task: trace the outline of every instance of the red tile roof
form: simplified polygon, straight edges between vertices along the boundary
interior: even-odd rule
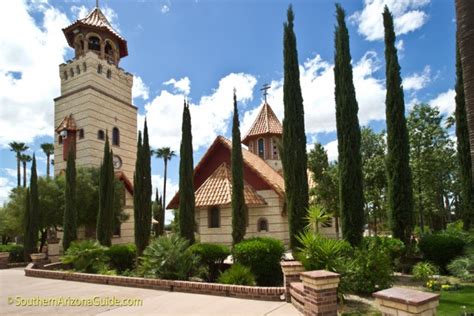
[[[267,134],[278,135],[282,135],[283,131],[282,125],[277,117],[268,103],[265,102],[252,126],[244,138],[242,143],[247,145],[249,140],[253,136],[258,136]]]
[[[231,171],[226,163],[224,163],[219,166],[203,184],[199,188],[195,193],[196,207],[206,207],[215,205],[222,206],[231,204],[232,198],[232,180]],[[244,181],[244,192],[245,202],[247,206],[263,205],[267,203],[262,199],[253,188]]]
[[[63,33],[64,33],[67,39],[70,46],[73,47],[74,35],[72,32],[76,27],[82,26],[86,26],[108,32],[110,34],[118,40],[120,47],[120,57],[124,57],[128,55],[127,43],[125,39],[115,30],[109,22],[106,17],[100,9],[97,7],[93,10],[84,18],[76,21],[67,27],[63,29]]]
[[[65,117],[58,126],[55,131],[58,133],[63,130],[74,130],[74,132],[77,128],[76,123],[71,113],[70,115]]]

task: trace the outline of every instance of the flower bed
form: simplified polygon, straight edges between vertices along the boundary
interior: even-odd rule
[[[73,281],[113,285],[152,289],[170,291],[185,292],[190,293],[232,297],[249,299],[275,301],[280,301],[285,299],[285,287],[279,287],[242,286],[200,282],[168,280],[147,278],[118,276],[72,272],[56,270],[64,266],[60,263],[56,263],[47,265],[42,269],[37,269],[32,262],[25,269],[25,275],[31,277],[38,277]]]

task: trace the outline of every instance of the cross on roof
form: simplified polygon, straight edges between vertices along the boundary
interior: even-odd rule
[[[270,85],[268,84],[264,84],[262,88],[261,87],[260,91],[263,91],[263,95],[264,97],[265,103],[267,103],[267,99],[268,91],[266,90],[270,89]]]
[[[99,5],[99,0],[96,0],[96,6],[98,9]]]

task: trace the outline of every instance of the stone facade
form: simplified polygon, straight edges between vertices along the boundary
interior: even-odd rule
[[[256,191],[260,196],[264,198],[267,204],[262,206],[250,207],[249,210],[248,224],[245,238],[261,236],[277,238],[281,240],[287,245],[289,244],[288,221],[288,217],[282,213],[283,207],[283,200],[272,190]],[[209,208],[200,208],[196,209],[196,222],[199,223],[198,232],[201,242],[216,243],[228,245],[232,245],[232,227],[231,206],[220,207],[220,227],[210,228],[209,212]],[[260,220],[266,220],[268,231],[259,231],[258,227]]]
[[[61,96],[55,99],[55,126],[59,125],[64,118],[72,114],[76,124],[76,167],[100,167],[103,155],[105,140],[99,138],[100,131],[107,133],[114,155],[118,156],[121,161],[121,166],[116,168],[116,171],[122,171],[129,180],[133,179],[136,155],[137,129],[137,108],[132,105],[132,92],[133,76],[114,64],[106,61],[93,51],[89,51],[66,63],[59,66],[59,73],[61,80]],[[114,236],[113,243],[123,243],[132,242],[134,238],[133,227],[133,196],[126,190],[125,212],[129,214],[129,219],[121,225],[120,236]],[[55,174],[61,173],[66,167],[66,162],[63,156],[63,146],[64,140],[59,134],[55,138]],[[119,132],[119,144],[112,144],[112,132],[115,127]]]

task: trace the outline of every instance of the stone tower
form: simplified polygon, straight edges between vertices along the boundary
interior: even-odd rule
[[[265,101],[256,119],[248,132],[242,141],[242,143],[248,147],[249,151],[257,155],[264,160],[274,169],[280,173],[282,169],[282,165],[279,152],[279,146],[278,144],[281,140],[283,131],[282,126],[269,104]]]
[[[99,8],[97,7],[85,17],[64,28],[63,32],[70,47],[74,49],[75,54],[74,58],[59,66],[59,73],[61,80],[61,95],[55,99],[55,124],[56,128],[55,147],[55,173],[58,174],[65,170],[68,150],[72,147],[75,151],[77,167],[99,167],[102,161],[105,139],[107,135],[114,154],[114,166],[117,177],[122,180],[126,189],[125,211],[130,214],[130,219],[122,224],[114,237],[113,243],[133,242],[133,189],[131,183],[135,168],[137,133],[137,109],[132,103],[132,90],[133,76],[119,67],[120,60],[128,55],[126,40],[113,28]]]

